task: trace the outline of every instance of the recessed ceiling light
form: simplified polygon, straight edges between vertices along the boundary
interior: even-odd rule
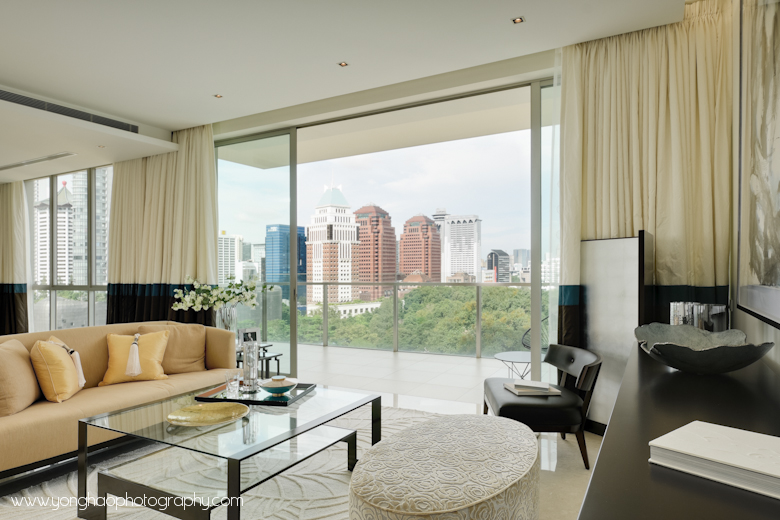
[[[517,18],[513,18],[512,21],[515,24],[519,24],[524,22],[525,21],[524,17],[515,17]]]
[[[105,148],[105,145],[98,145],[98,148]]]
[[[348,63],[344,62],[340,62],[338,65],[342,67],[344,67],[348,66]]]
[[[216,98],[220,98],[224,97],[220,94],[217,94],[213,96]]]

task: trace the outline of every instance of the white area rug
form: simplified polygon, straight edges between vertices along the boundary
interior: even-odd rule
[[[346,443],[339,443],[290,469],[278,476],[244,494],[242,518],[270,520],[346,520],[348,516],[348,492],[351,473],[347,469]],[[29,488],[15,494],[0,498],[0,520],[39,518],[55,520],[76,518],[75,506],[53,511],[52,505],[16,506],[13,501],[20,498],[75,497],[77,490],[77,477],[75,472]],[[386,438],[410,426],[433,418],[438,415],[412,410],[382,407],[382,436]],[[371,430],[371,410],[368,405],[328,424],[358,431],[358,457],[370,446]],[[146,520],[172,517],[140,507],[122,507],[117,510],[108,509],[108,519],[137,520]],[[91,468],[88,483],[91,496],[97,496],[97,470],[130,460],[152,450],[146,449],[126,454]],[[222,507],[212,512],[212,518],[221,519],[226,517],[226,508]]]

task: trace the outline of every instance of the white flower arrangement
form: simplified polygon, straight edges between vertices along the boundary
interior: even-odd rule
[[[241,303],[252,309],[257,307],[258,281],[253,278],[247,281],[236,282],[234,277],[229,277],[229,283],[226,287],[210,286],[188,276],[184,283],[192,288],[187,291],[179,289],[174,290],[174,296],[178,301],[172,305],[172,310],[190,310],[198,311],[211,309],[218,310],[224,307],[234,307]],[[265,292],[269,287],[265,283],[258,291]]]

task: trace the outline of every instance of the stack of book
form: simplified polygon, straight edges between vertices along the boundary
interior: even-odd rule
[[[780,498],[780,438],[757,433],[699,421],[695,421],[649,442],[650,456],[649,462],[775,498]]]
[[[560,390],[547,383],[527,380],[516,379],[511,383],[505,383],[504,386],[507,390],[518,396],[557,396],[561,395]]]

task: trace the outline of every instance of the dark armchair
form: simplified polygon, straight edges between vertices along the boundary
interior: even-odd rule
[[[585,442],[584,429],[587,413],[595,384],[603,359],[596,353],[582,349],[563,345],[551,344],[543,361],[557,367],[559,384],[554,386],[562,391],[560,396],[517,396],[505,389],[503,384],[514,380],[502,378],[487,378],[484,383],[484,412],[492,411],[495,415],[516,420],[525,424],[536,432],[560,432],[563,439],[567,433],[575,433],[585,466],[589,470],[589,465]]]

